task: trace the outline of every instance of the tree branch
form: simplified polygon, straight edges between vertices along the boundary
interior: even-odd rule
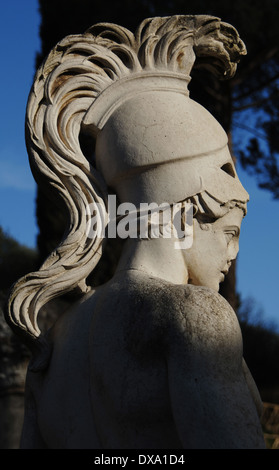
[[[241,106],[237,107],[233,107],[233,112],[238,112],[249,109],[254,107],[258,107],[262,105],[267,102],[272,100],[279,95],[279,90],[278,90],[272,94],[272,95],[262,99],[257,100],[251,103]]]
[[[252,90],[249,91],[244,93],[241,95],[234,97],[235,102],[236,101],[244,99],[250,96],[251,94],[256,93],[262,90],[268,86],[275,81],[279,79],[279,73],[276,74],[276,75],[272,77],[267,81],[263,83],[262,83]]]
[[[268,139],[266,135],[260,132],[255,129],[250,127],[243,124],[233,122],[233,126],[247,131],[254,135],[256,137],[264,140],[267,141]]]
[[[264,63],[265,63],[271,59],[278,53],[279,53],[279,45],[274,46],[276,47],[270,48],[272,49],[268,48],[265,49],[261,52],[255,55],[253,60],[249,61],[245,67],[239,69],[237,74],[235,76],[231,81],[233,87],[238,86],[258,67]]]

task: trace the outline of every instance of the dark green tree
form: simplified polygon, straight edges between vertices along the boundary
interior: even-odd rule
[[[37,269],[38,261],[38,255],[37,251],[22,245],[13,238],[5,233],[0,226],[0,275],[1,283],[0,290],[5,293],[16,280],[28,273]]]
[[[8,292],[12,284],[27,273],[34,271],[38,268],[38,260],[37,251],[20,244],[14,239],[5,233],[0,227],[0,329],[0,406],[1,410],[0,425],[0,449],[7,449],[17,448],[20,436],[24,409],[24,381],[27,362],[30,356],[29,352],[22,343],[17,336],[14,335],[5,320],[3,311]]]
[[[228,81],[220,81],[207,72],[197,71],[190,85],[191,96],[209,110],[217,119],[228,133],[232,151],[235,158],[243,167],[256,176],[261,187],[270,190],[275,198],[279,198],[279,173],[278,164],[279,142],[279,94],[278,90],[279,68],[279,32],[278,25],[279,15],[278,0],[245,0],[225,1],[221,0],[190,0],[186,2],[181,0],[132,0],[107,0],[102,2],[89,0],[39,0],[41,15],[41,51],[37,58],[38,66],[55,44],[66,35],[84,32],[91,25],[101,21],[118,23],[132,30],[147,16],[161,16],[177,14],[210,14],[234,25],[238,30],[247,47],[248,54],[240,63],[235,77]],[[65,218],[55,205],[50,206],[39,190],[38,195],[37,214],[40,231],[38,245],[43,259],[62,237]],[[221,287],[221,292],[236,310],[237,298],[235,288],[235,266]]]

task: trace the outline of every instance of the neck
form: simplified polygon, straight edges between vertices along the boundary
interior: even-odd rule
[[[150,240],[127,239],[123,248],[123,250],[116,272],[123,271],[137,270],[146,273],[151,276],[159,278],[174,284],[187,284],[188,280],[188,274],[183,257],[182,250],[176,249],[175,248],[173,239],[161,238],[148,239]]]

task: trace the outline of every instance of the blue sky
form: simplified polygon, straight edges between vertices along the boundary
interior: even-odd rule
[[[6,232],[28,246],[35,246],[35,242],[37,230],[36,226],[34,196],[35,198],[35,184],[29,167],[27,154],[25,148],[24,131],[25,109],[28,96],[32,83],[35,66],[35,54],[40,49],[39,32],[39,25],[40,19],[38,11],[37,0],[10,0],[6,2],[1,0],[0,30],[1,38],[1,71],[0,78],[1,82],[0,147],[0,224]]]
[[[7,233],[28,246],[35,247],[37,231],[35,212],[36,187],[29,167],[24,137],[25,108],[35,69],[35,55],[40,50],[39,29],[40,19],[37,0],[10,0],[6,2],[2,0],[0,20],[1,48],[1,79],[0,150],[0,224]],[[278,212],[279,202],[275,202],[267,191],[259,190],[254,178],[248,176],[246,172],[238,168],[240,179],[250,194],[251,200],[248,207],[248,214],[243,223],[240,241],[240,250],[237,269],[238,275],[237,287],[243,299],[252,298],[258,310],[262,310],[261,321],[271,324],[279,330],[278,244],[279,226]]]

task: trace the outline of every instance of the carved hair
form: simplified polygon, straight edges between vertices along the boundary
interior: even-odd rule
[[[184,75],[187,81],[196,58],[196,64],[209,68],[220,77],[229,78],[234,74],[239,57],[245,53],[245,47],[234,28],[214,17],[206,16],[175,16],[171,17],[148,19],[142,22],[134,34],[123,27],[105,23],[95,25],[83,34],[68,36],[56,45],[38,71],[29,98],[26,120],[26,140],[32,171],[38,184],[62,200],[68,209],[69,225],[60,244],[50,255],[38,271],[27,275],[16,283],[11,293],[6,314],[7,321],[23,338],[33,351],[45,346],[37,321],[40,308],[50,300],[77,287],[83,292],[87,292],[86,279],[95,267],[102,254],[102,241],[98,238],[87,238],[85,229],[86,223],[86,206],[96,201],[106,207],[107,190],[101,175],[87,159],[82,150],[80,140],[83,120],[90,106],[94,110],[94,104],[99,95],[114,83],[135,74],[143,74],[153,70]]]
[[[247,203],[242,201],[232,200],[225,203],[217,200],[206,191],[200,193],[188,199],[188,203],[192,203],[194,208],[194,212],[193,216],[197,218],[198,222],[202,223],[206,221],[211,222],[225,216],[232,209],[237,207],[243,211],[243,216],[245,216],[247,212]]]

